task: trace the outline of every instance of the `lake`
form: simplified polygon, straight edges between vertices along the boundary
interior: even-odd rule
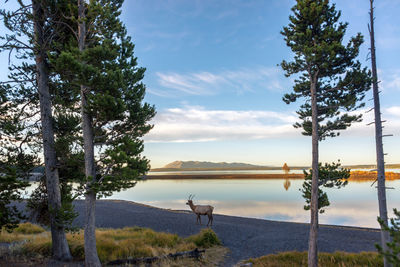
[[[139,181],[136,186],[128,190],[116,193],[108,199],[117,199],[133,201],[163,208],[185,210],[190,209],[185,204],[190,193],[195,195],[194,204],[209,204],[215,206],[214,213],[281,221],[304,222],[309,222],[309,211],[303,210],[304,201],[299,190],[303,181],[299,179],[291,180],[280,179],[252,180],[222,179],[224,180],[210,179],[154,180]],[[337,189],[326,189],[331,205],[327,207],[325,213],[320,215],[320,223],[325,224],[357,226],[378,228],[379,224],[375,221],[378,214],[378,206],[376,184],[371,187],[372,182],[350,182],[345,188]],[[387,190],[387,197],[389,216],[393,216],[393,208],[400,208],[400,180],[387,181],[387,186],[395,188]]]
[[[309,222],[309,212],[302,209],[305,203],[299,190],[303,184],[303,179],[240,179],[149,179],[143,181],[139,181],[135,187],[116,193],[107,199],[115,199],[132,201],[146,204],[162,208],[181,210],[190,210],[185,204],[190,193],[195,195],[194,204],[209,204],[215,207],[214,212],[220,214],[282,221],[301,222]],[[355,182],[351,180],[346,187],[339,189],[324,189],[328,194],[331,205],[325,209],[325,213],[320,214],[320,223],[325,224],[380,228],[376,218],[378,214],[378,207],[376,183],[371,187],[372,181]],[[389,217],[393,217],[393,208],[400,208],[400,180],[386,182],[386,186],[395,188],[387,190],[387,198]],[[211,171],[203,174],[221,174],[221,172]],[[271,172],[252,171],[251,173],[269,173]],[[27,191],[31,191],[36,185],[32,185]]]

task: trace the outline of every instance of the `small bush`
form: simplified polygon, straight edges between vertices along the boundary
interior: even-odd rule
[[[198,246],[204,248],[209,248],[213,246],[221,245],[222,244],[220,240],[218,238],[214,231],[208,228],[206,229],[202,229],[200,233],[196,235],[191,236],[187,238],[188,241],[193,242]]]

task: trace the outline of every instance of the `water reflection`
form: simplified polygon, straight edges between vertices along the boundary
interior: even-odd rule
[[[290,180],[287,178],[286,178],[284,182],[284,187],[286,191],[288,190],[291,184]]]
[[[266,180],[210,180],[149,180],[138,183],[136,187],[115,194],[110,198],[135,201],[163,208],[187,210],[185,203],[188,193],[196,194],[196,202],[200,204],[209,204],[215,206],[215,213],[238,216],[287,221],[302,222],[309,222],[309,212],[303,210],[304,202],[300,190],[303,180],[274,179]],[[331,204],[320,217],[320,222],[324,224],[346,225],[378,228],[379,225],[376,220],[378,213],[377,194],[376,189],[370,186],[370,182],[358,183],[350,182],[347,187],[340,189],[326,189]],[[388,185],[396,189],[387,191],[389,217],[393,216],[392,211],[394,207],[400,208],[400,195],[398,191],[400,187],[400,181],[387,181]],[[281,187],[284,180],[284,188]]]
[[[119,192],[109,198],[118,199],[138,202],[164,208],[182,210],[189,210],[185,203],[189,194],[196,194],[196,204],[209,204],[215,207],[215,213],[220,214],[275,220],[299,222],[309,222],[309,211],[303,211],[304,201],[299,190],[304,180],[275,179],[263,180],[258,179],[236,180],[199,179],[193,180],[148,180],[139,182],[134,188]],[[379,228],[376,219],[379,213],[376,188],[370,186],[372,182],[354,182],[350,181],[347,187],[340,189],[324,189],[328,194],[331,205],[326,208],[326,212],[320,215],[320,224],[346,225]],[[400,180],[395,181],[387,181],[387,185],[396,189],[387,190],[387,198],[389,217],[393,217],[392,208],[400,208]]]

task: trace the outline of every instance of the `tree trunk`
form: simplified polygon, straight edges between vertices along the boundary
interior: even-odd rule
[[[378,190],[379,214],[380,219],[387,225],[388,224],[387,209],[386,197],[385,176],[384,155],[383,151],[382,132],[382,125],[380,109],[380,104],[378,86],[378,81],[376,63],[375,45],[374,34],[374,29],[373,0],[370,0],[370,27],[371,55],[373,86],[374,109],[375,121],[375,133],[376,147],[377,169]],[[388,250],[387,244],[390,238],[388,232],[381,227],[381,245],[384,251]],[[386,257],[384,259],[384,267],[391,266]]]
[[[319,162],[318,145],[319,140],[318,131],[318,121],[317,98],[317,78],[312,77],[311,82],[312,120],[312,178],[311,201],[311,218],[309,240],[308,263],[308,267],[314,267],[318,266],[318,249],[317,245],[318,235],[318,174],[318,160]]]
[[[90,191],[85,194],[86,211],[85,216],[86,216],[85,221],[84,237],[85,257],[85,266],[90,267],[94,267],[101,266],[101,264],[98,257],[96,245],[95,226],[95,210],[96,194]]]
[[[42,131],[43,146],[45,167],[46,182],[48,199],[48,205],[51,225],[52,247],[52,254],[55,259],[66,261],[72,259],[66,237],[64,228],[57,219],[57,213],[61,207],[61,196],[60,192],[56,153],[54,145],[54,136],[51,99],[48,86],[49,72],[46,64],[47,60],[47,52],[44,47],[44,35],[43,31],[44,21],[44,13],[40,1],[32,1],[33,9],[34,30],[35,38],[35,55],[37,78],[37,82],[40,104],[40,108]]]
[[[92,122],[92,118],[87,109],[88,105],[87,98],[88,88],[81,84],[81,104],[82,124],[84,144],[85,174],[87,183],[86,188],[85,200],[86,210],[86,215],[84,234],[85,262],[85,267],[100,267],[101,265],[97,252],[95,230],[95,211],[96,193],[92,187],[92,183],[96,181],[96,175],[94,153],[94,139]],[[78,0],[78,15],[79,23],[78,27],[79,45],[79,50],[82,51],[85,49],[85,44],[86,28],[84,20],[85,16],[85,0]]]

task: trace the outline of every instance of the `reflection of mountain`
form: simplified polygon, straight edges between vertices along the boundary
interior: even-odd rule
[[[291,183],[289,179],[285,179],[284,186],[285,190],[287,191],[289,188],[291,184]]]

